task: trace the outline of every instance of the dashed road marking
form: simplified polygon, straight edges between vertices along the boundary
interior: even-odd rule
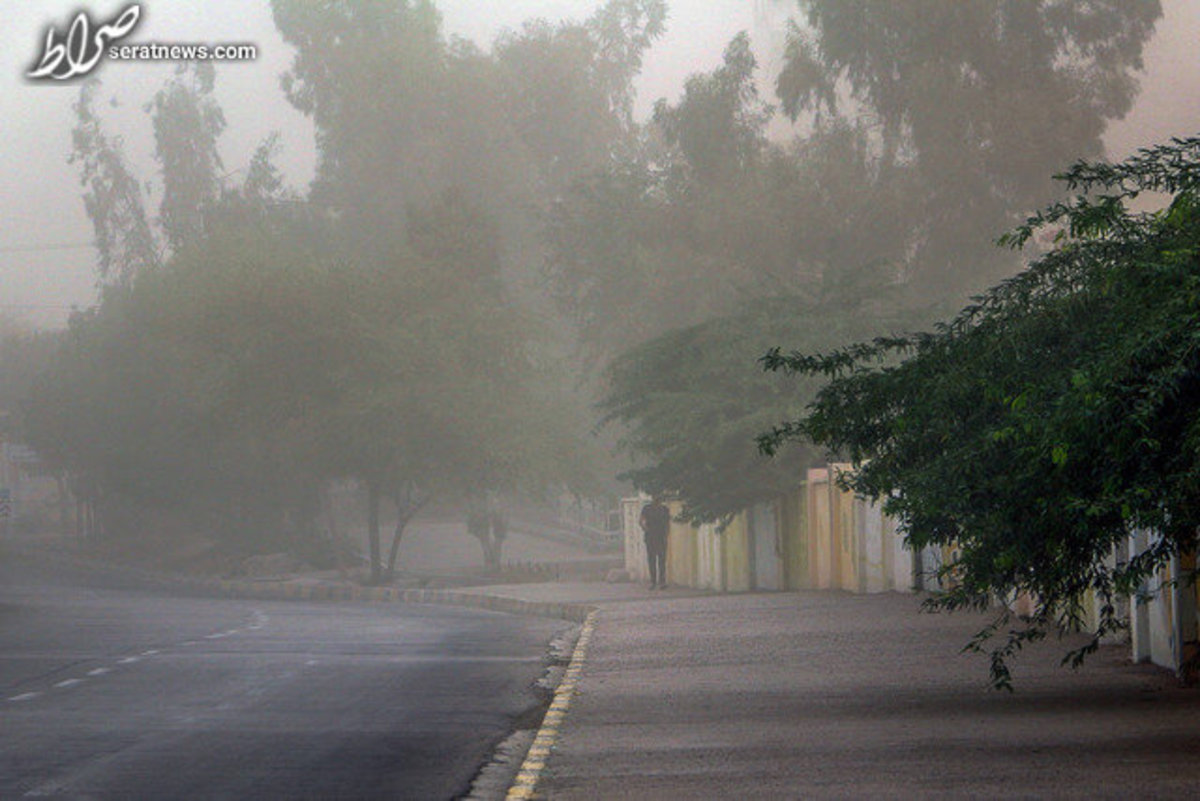
[[[544,718],[541,726],[528,753],[507,793],[507,801],[523,801],[534,798],[535,789],[552,751],[560,727],[574,695],[586,656],[586,652],[594,629],[597,612],[592,610],[587,616],[564,677],[555,691],[554,698]]]
[[[138,664],[142,659],[162,654],[161,649],[148,649],[135,656],[127,656],[116,661],[118,665]],[[246,630],[257,630],[263,628],[269,617],[261,610],[255,610],[246,626]],[[5,700],[14,703],[20,703],[32,700],[41,696],[42,692],[34,691],[11,696]],[[87,678],[70,678],[54,683],[54,688],[66,689],[85,682]],[[237,628],[208,635],[205,639],[219,639],[240,634],[242,629]],[[87,672],[87,677],[98,677],[111,673],[113,669],[108,667],[98,667]],[[183,646],[195,646],[201,643],[197,640],[190,640],[182,643]],[[309,660],[307,665],[316,665],[318,660]]]

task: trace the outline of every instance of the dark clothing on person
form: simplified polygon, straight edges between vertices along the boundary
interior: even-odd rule
[[[652,587],[666,587],[665,570],[667,547],[667,539],[666,535],[659,537],[646,536],[646,546]]]
[[[668,507],[660,502],[653,501],[642,508],[640,523],[646,538],[666,538],[669,529],[670,515]]]
[[[647,553],[652,587],[666,587],[666,560],[670,515],[669,509],[657,500],[643,507],[640,517],[640,524],[643,530]]]

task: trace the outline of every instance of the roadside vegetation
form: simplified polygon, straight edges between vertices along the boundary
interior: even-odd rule
[[[219,151],[227,126],[209,66],[185,65],[144,106],[155,136],[158,188],[152,196],[104,121],[101,84],[80,87],[72,151],[97,241],[100,299],[56,339],[29,340],[43,369],[25,373],[7,427],[30,442],[88,509],[97,534],[133,538],[148,528],[204,531],[233,549],[331,554],[330,488],[354,485],[368,531],[372,583],[391,581],[407,523],[430,502],[458,503],[480,527],[495,496],[613,495],[630,487],[677,496],[689,521],[720,521],[795,484],[802,470],[833,454],[861,465],[850,485],[899,514],[914,545],[955,542],[961,554],[940,607],[980,606],[990,596],[1032,592],[1039,608],[995,650],[994,679],[1005,682],[1004,657],[1072,615],[1073,598],[1089,589],[1110,600],[1191,543],[1195,446],[1191,406],[1196,141],[1186,139],[1115,167],[1102,165],[1104,129],[1133,106],[1143,49],[1162,13],[1157,0],[1105,3],[797,0],[778,63],[763,68],[747,32],[733,37],[715,69],[690,76],[678,98],[658,100],[648,120],[635,119],[634,80],[669,21],[666,0],[608,0],[582,22],[531,21],[482,47],[445,34],[435,4],[422,0],[340,3],[272,0],[275,25],[296,53],[280,89],[315,126],[319,160],[311,186],[289,188],[275,166],[280,140],[269,136],[246,165],[225,165]],[[1132,526],[1162,532],[1150,554],[1114,568],[1098,562]],[[1141,214],[1126,206],[1150,190],[1171,195],[1166,211]],[[499,561],[499,542],[481,537],[489,564]],[[1050,177],[1078,161],[1064,177],[1071,201]]]
[[[1173,558],[1194,554],[1200,525],[1200,405],[1200,137],[1148,149],[1120,164],[1080,162],[1059,177],[1078,196],[1051,206],[1002,238],[1001,243],[1018,249],[1046,230],[1054,233],[1055,246],[1019,274],[984,293],[949,322],[924,333],[881,338],[815,355],[771,351],[763,361],[770,371],[831,378],[803,415],[759,438],[764,451],[775,452],[787,441],[817,442],[853,460],[857,470],[842,475],[842,484],[882,504],[901,521],[912,546],[951,546],[959,557],[940,568],[951,589],[928,602],[933,609],[989,608],[995,599],[1033,598],[1034,612],[1017,620],[1005,605],[972,645],[979,651],[998,633],[1000,644],[992,648],[992,679],[1002,687],[1011,683],[1006,658],[1057,628],[1077,629],[1088,593],[1101,600],[1101,615],[1088,643],[1065,659],[1075,665],[1123,624],[1117,609]],[[1132,211],[1129,205],[1148,192],[1170,200],[1160,211]],[[1128,539],[1136,530],[1154,532],[1146,551],[1128,555]],[[1194,583],[1194,568],[1182,580]]]

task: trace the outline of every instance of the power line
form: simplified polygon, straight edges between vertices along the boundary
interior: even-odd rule
[[[80,249],[93,249],[97,247],[96,241],[87,241],[89,242],[65,243],[52,243],[21,245],[0,246],[0,253],[37,252]]]
[[[39,310],[72,310],[81,307],[81,304],[13,304],[5,303],[0,305],[0,309]]]

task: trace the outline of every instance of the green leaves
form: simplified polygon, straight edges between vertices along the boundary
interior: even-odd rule
[[[1061,467],[1066,464],[1068,456],[1068,448],[1064,445],[1054,445],[1051,451],[1051,459],[1054,465],[1058,467]]]
[[[605,375],[608,391],[600,406],[608,421],[619,421],[627,428],[623,444],[639,465],[624,476],[642,489],[675,492],[684,503],[684,517],[696,521],[716,521],[795,487],[804,468],[820,460],[821,454],[810,448],[792,448],[776,459],[768,459],[776,444],[802,433],[786,423],[765,436],[759,434],[770,424],[799,412],[821,382],[808,376],[800,380],[756,369],[755,358],[770,341],[836,342],[860,332],[869,333],[909,318],[895,309],[869,317],[861,311],[871,299],[860,299],[861,306],[834,304],[836,312],[821,303],[792,296],[747,302],[740,312],[664,335],[630,350],[613,361]],[[776,349],[769,360],[782,365],[785,359]]]
[[[996,635],[1004,642],[992,651],[995,684],[1010,684],[1005,661],[1035,632],[1070,621],[1079,598],[1088,590],[1105,599],[1118,587],[1133,587],[1175,554],[1195,547],[1200,517],[1200,357],[1200,310],[1193,288],[1200,277],[1200,214],[1195,179],[1200,142],[1195,137],[1145,151],[1121,165],[1078,164],[1067,175],[1071,185],[1100,192],[1049,208],[1009,235],[1008,243],[1026,242],[1040,226],[1061,226],[1070,234],[1018,276],[987,291],[956,317],[930,333],[848,347],[823,355],[767,353],[766,368],[832,378],[804,416],[777,427],[761,441],[772,450],[801,435],[850,455],[859,466],[849,484],[902,518],[912,545],[956,545],[961,553],[951,568],[958,583],[933,605],[956,609],[983,594],[1005,597],[1024,592],[1037,599],[1037,612],[1028,630],[987,629],[976,645]],[[1149,554],[1111,564],[1105,561],[1134,529],[1156,530],[1162,538]],[[1179,192],[1164,213],[1131,213],[1123,204],[1140,193],[1172,186]],[[1096,638],[1119,625],[1112,604],[1106,604]],[[878,362],[888,352],[904,355],[897,365]],[[1093,649],[1090,645],[1068,658],[1075,664]]]

